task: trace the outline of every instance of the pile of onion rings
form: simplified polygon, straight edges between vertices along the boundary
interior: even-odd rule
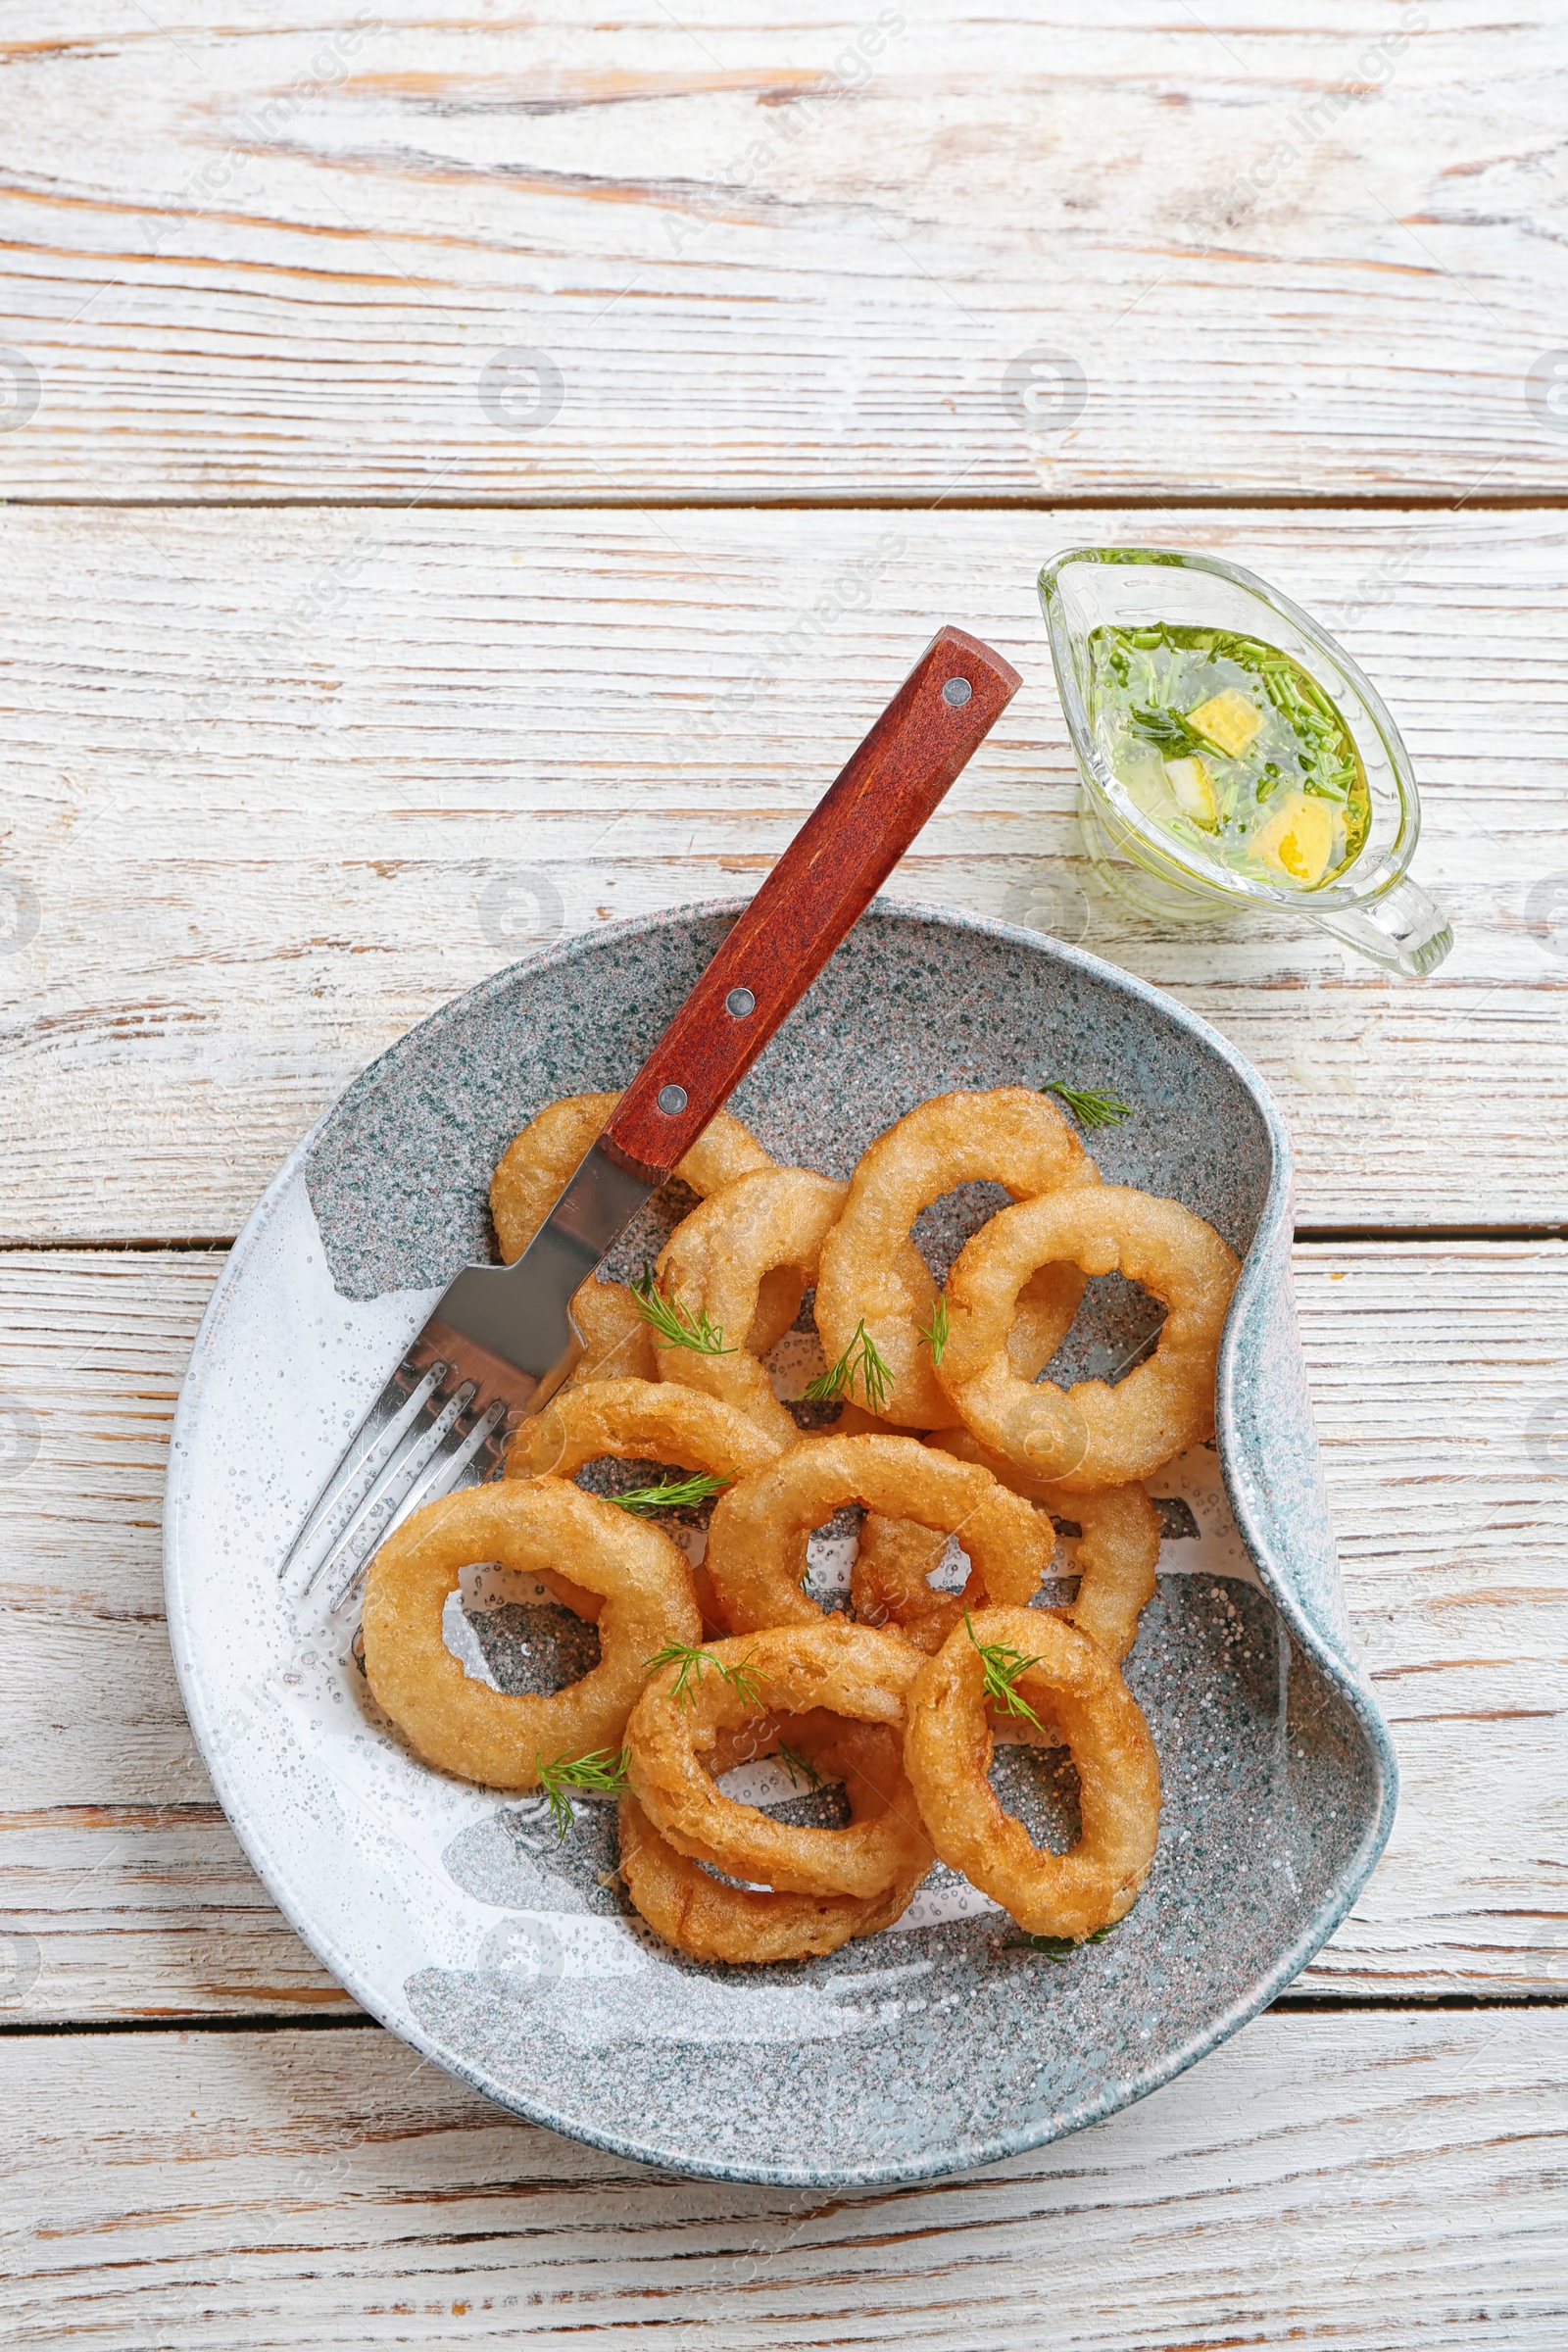
[[[1123,1918],[1146,1881],[1158,1843],[1159,1773],[1152,1739],[1121,1673],[1156,1581],[1160,1524],[1144,1481],[1213,1429],[1216,1358],[1240,1262],[1215,1230],[1182,1203],[1107,1182],[1046,1094],[1018,1086],[923,1102],[869,1145],[848,1182],[775,1161],[739,1121],[721,1112],[675,1172],[698,1200],[637,1284],[590,1278],[572,1304],[583,1351],[565,1388],[514,1430],[503,1480],[425,1506],[395,1531],[372,1562],[364,1604],[365,1670],[373,1698],[425,1762],[493,1788],[545,1790],[570,1825],[562,1788],[617,1798],[623,1886],[655,1933],[696,1958],[728,1962],[808,1958],[892,1925],[939,1858],[1035,1935],[1079,1942]],[[599,1664],[554,1695],[507,1694],[469,1677],[443,1642],[442,1611],[465,1567],[493,1562],[524,1571],[599,1633]],[[496,1167],[490,1202],[503,1257],[520,1254],[619,1099],[607,1091],[546,1104]],[[1153,1351],[1119,1380],[1055,1385],[1044,1373],[1075,1320],[1089,1278],[1116,1272],[1141,1284],[1167,1309]],[[1082,1830],[1068,1853],[1050,1852],[1002,1807],[987,1778],[997,1738],[1067,1749],[1078,1774]],[[986,1181],[1010,1198],[967,1239],[941,1284],[912,1238],[917,1217],[958,1187]],[[727,1773],[769,1760],[814,1788],[843,1785],[836,1820],[787,1821],[725,1790]],[[808,1541],[845,1511],[862,1514],[848,1594],[830,1606],[810,1591]],[[1074,1596],[1052,1595],[1058,1520],[1078,1535]],[[802,1302],[812,1294],[823,1365],[803,1401],[788,1393],[812,1343]],[[584,1490],[612,1469],[618,1491]]]

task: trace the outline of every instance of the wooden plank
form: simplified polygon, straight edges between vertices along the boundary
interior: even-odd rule
[[[1353,1913],[1302,1980],[1312,1990],[1509,1993],[1535,1985],[1568,1987],[1568,1488],[1560,1446],[1568,1423],[1568,1250],[1562,1245],[1436,1245],[1298,1247],[1296,1268],[1303,1340],[1349,1603],[1363,1657],[1400,1756],[1401,1802],[1389,1849]]]
[[[0,2295],[21,2343],[178,2344],[182,2350],[487,2342],[629,2347],[677,2328],[682,2346],[820,2348],[900,2340],[949,2352],[1002,2340],[1078,2352],[1155,2352],[1247,2344],[1549,2352],[1568,2326],[1568,2173],[1564,2140],[1568,2016],[1538,2010],[1492,2015],[1271,2016],[1139,2106],[1052,2147],[974,2174],[895,2191],[780,2191],[669,2178],[517,2123],[377,2031],[12,2039],[3,2046],[8,2280]]]
[[[1568,1916],[1560,1859],[1567,1847],[1568,1492],[1550,1446],[1568,1408],[1561,1368],[1568,1332],[1568,1245],[1302,1245],[1296,1260],[1303,1328],[1354,1622],[1401,1756],[1404,1795],[1390,1850],[1354,1912],[1301,1981],[1305,1990],[1336,1995],[1531,1994],[1568,1987]],[[0,1482],[0,1595],[7,1611],[8,1704],[0,1718],[0,2018],[47,2020],[316,2011],[349,2006],[266,1901],[215,1804],[180,1707],[162,1624],[157,1510],[169,1418],[190,1338],[219,1260],[205,1253],[13,1253],[0,1258],[0,1392],[37,1416],[41,1446],[24,1475]]]
[[[514,503],[564,498],[1164,495],[1173,481],[1195,494],[1563,491],[1561,421],[1530,369],[1563,343],[1562,198],[1541,167],[1556,136],[1568,31],[1551,0],[1528,0],[1501,21],[1470,0],[1424,6],[1151,12],[1146,5],[842,9],[650,8],[604,23],[399,0],[284,24],[262,9],[195,0],[168,29],[135,0],[105,0],[87,32],[66,0],[40,0],[2,50],[11,104],[0,222],[10,275],[0,341],[20,351],[36,411],[4,452],[9,494],[82,499],[370,496]],[[485,393],[498,353],[543,350],[548,369]],[[1028,353],[1066,358],[1032,373]]]
[[[221,1238],[235,1232],[280,1157],[358,1067],[417,1019],[543,936],[640,911],[754,887],[942,617],[973,626],[1023,667],[1027,685],[895,877],[894,890],[1057,928],[1193,1003],[1258,1061],[1293,1120],[1300,1152],[1299,1214],[1308,1227],[1539,1226],[1563,1221],[1568,1009],[1568,856],[1562,845],[1557,623],[1568,579],[1568,527],[1553,515],[589,515],[12,513],[7,518],[8,778],[0,994],[0,1232],[15,1241]],[[1158,931],[1102,890],[1081,855],[1072,770],[1033,591],[1040,560],[1066,543],[1131,536],[1210,548],[1253,565],[1344,628],[1404,724],[1427,796],[1418,870],[1452,910],[1458,946],[1439,975],[1420,986],[1390,979],[1302,923]]]

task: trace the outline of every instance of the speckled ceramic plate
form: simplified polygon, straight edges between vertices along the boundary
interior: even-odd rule
[[[718,943],[736,906],[704,906],[605,930],[496,976],[410,1034],[358,1080],[280,1172],[236,1246],[200,1331],[176,1418],[166,1515],[167,1610],[185,1701],[219,1794],[267,1888],[331,1972],[386,2025],[510,2108],[587,2141],[691,2173],[824,2186],[924,2178],[1017,2152],[1102,2117],[1170,2079],[1253,2015],[1318,1949],[1356,1895],[1387,1837],[1396,1791],[1388,1735],[1350,1657],[1289,1286],[1290,1162],[1285,1131],[1256,1077],[1221,1039],[1170,1000],[1077,950],[948,911],[877,903],[764,1054],[733,1104],[777,1157],[847,1175],[867,1140],[927,1095],[1063,1075],[1122,1092],[1137,1115],[1093,1142],[1104,1176],[1182,1199],[1246,1254],[1219,1367],[1218,1442],[1150,1480],[1164,1523],[1160,1583],[1125,1671],[1157,1740],[1164,1789],[1159,1854],[1140,1903],[1106,1941],[1059,1962],[1022,1943],[1005,1916],[939,1867],[899,1928],[819,1961],[756,1971],[690,1964],[648,1936],[614,1882],[613,1812],[587,1802],[562,1843],[542,1808],[447,1780],[416,1763],[376,1713],[349,1650],[354,1628],[280,1590],[275,1565],[342,1441],[459,1265],[488,1251],[487,1178],[509,1138],[548,1099],[626,1082]],[[449,1640],[470,1668],[504,1688],[548,1687],[582,1666],[582,1630],[535,1590],[503,1592],[479,1578],[449,1610]],[[1101,1373],[1134,1353],[1153,1320],[1148,1296],[1112,1278],[1094,1285],[1054,1373]],[[1072,1831],[1072,1788],[1004,1750],[1004,1799],[1058,1843]],[[937,1266],[1002,1196],[971,1187],[920,1234]],[[755,1796],[831,1818],[832,1793],[797,1795],[766,1767]],[[854,1544],[839,1527],[815,1544],[821,1577],[843,1576]],[[781,1343],[784,1381],[809,1340]]]

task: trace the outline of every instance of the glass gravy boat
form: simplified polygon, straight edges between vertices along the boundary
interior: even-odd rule
[[[1063,553],[1043,568],[1039,585],[1058,688],[1082,779],[1080,816],[1087,851],[1106,885],[1141,911],[1160,919],[1212,920],[1226,912],[1277,910],[1305,918],[1382,966],[1415,978],[1434,971],[1452,948],[1452,930],[1439,906],[1406,874],[1421,829],[1419,800],[1407,753],[1385,703],[1354,662],[1305,612],[1256,575],[1216,558],[1151,549],[1086,548]],[[1090,636],[1098,626],[1145,627],[1162,623],[1229,630],[1264,639],[1296,661],[1332,698],[1353,737],[1366,776],[1372,813],[1365,840],[1350,864],[1326,883],[1304,890],[1235,871],[1164,829],[1138,807],[1110,764],[1090,713]]]

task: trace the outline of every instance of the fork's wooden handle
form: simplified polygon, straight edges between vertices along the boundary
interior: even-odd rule
[[[1012,666],[977,639],[952,626],[942,629],[758,892],[622,1098],[599,1142],[614,1161],[646,1180],[661,1180],[683,1156],[825,964],[1022,683]]]

